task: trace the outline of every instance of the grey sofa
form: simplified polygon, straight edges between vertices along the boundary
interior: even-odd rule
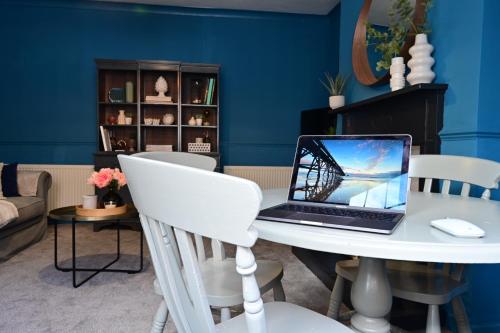
[[[14,204],[17,208],[20,216],[0,229],[0,262],[6,261],[14,255],[19,252],[44,238],[47,231],[47,205],[48,191],[52,183],[52,179],[50,173],[41,170],[39,174],[36,192],[36,196],[29,196],[9,197],[6,199]],[[18,177],[22,176],[22,173],[27,172],[33,173],[33,171],[26,171],[18,170]]]

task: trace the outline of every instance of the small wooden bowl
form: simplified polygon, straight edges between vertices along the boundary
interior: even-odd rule
[[[123,214],[127,212],[127,205],[124,205],[113,208],[106,208],[90,209],[86,209],[82,208],[82,205],[77,205],[76,208],[76,214],[80,216],[93,217],[99,217],[106,216],[119,215]]]

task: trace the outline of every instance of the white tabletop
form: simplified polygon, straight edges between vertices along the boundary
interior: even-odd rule
[[[257,220],[253,224],[258,230],[260,238],[271,241],[319,251],[376,258],[400,260],[434,262],[467,263],[500,263],[500,202],[474,198],[465,198],[459,196],[411,192],[408,199],[408,209],[406,217],[392,235],[384,235],[362,232]],[[429,226],[430,220],[451,217],[465,219],[485,230],[486,234],[485,238],[475,239],[457,238]],[[263,190],[263,201],[262,208],[267,208],[285,202],[287,197],[287,189]]]

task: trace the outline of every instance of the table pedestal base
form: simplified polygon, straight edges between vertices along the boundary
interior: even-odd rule
[[[356,312],[351,321],[352,328],[360,332],[369,333],[390,333],[390,323],[385,319],[391,310],[392,302],[392,295],[385,267],[385,260],[372,258],[361,257],[359,260],[359,269],[357,277],[353,284],[351,292],[351,301]]]

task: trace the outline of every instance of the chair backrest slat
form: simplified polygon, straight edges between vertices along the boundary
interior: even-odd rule
[[[471,187],[469,183],[464,182],[462,185],[461,194],[461,196],[468,197],[470,193],[470,187]]]
[[[129,188],[135,205],[140,214],[141,220],[158,281],[168,307],[178,331],[184,333],[214,333],[215,328],[199,268],[198,257],[190,233],[233,244],[249,251],[257,239],[257,232],[252,224],[259,211],[262,198],[261,191],[255,183],[243,179],[180,165],[132,156],[119,155],[120,164],[127,178]],[[265,333],[265,318],[259,291],[254,274],[256,267],[253,255],[244,257],[248,261],[235,259],[244,284],[245,313],[248,319],[247,324],[250,333]]]
[[[489,200],[491,195],[491,191],[489,189],[485,189],[481,197],[482,198],[488,200]]]
[[[180,289],[167,287],[171,283],[175,283],[174,275],[176,271],[180,271],[180,263],[178,263],[176,255],[174,254],[172,245],[169,238],[155,235],[155,225],[157,222],[140,213],[141,223],[155,271],[157,277],[171,315],[175,323],[178,332],[186,333],[190,332],[189,325],[186,314],[184,313],[183,308],[175,305],[180,303],[183,297],[180,295]],[[171,258],[169,266],[165,266],[162,259],[165,255],[167,252],[166,257]]]
[[[449,194],[451,181],[449,180],[444,180],[442,186],[441,193],[445,194]]]
[[[194,237],[195,241],[196,251],[198,257],[198,261],[201,263],[205,261],[206,259],[205,246],[204,248],[203,238],[199,235],[195,234]]]
[[[431,190],[433,180],[430,178],[426,178],[424,183],[424,187],[423,192],[424,192],[428,193],[432,191]]]
[[[199,320],[189,320],[189,324],[191,325],[191,332],[215,332],[214,322],[211,313],[198,264],[197,258],[192,241],[192,239],[183,229],[174,228],[175,234],[177,239],[185,273],[185,280],[186,278],[191,303],[186,307],[194,311],[191,313],[186,313],[187,318],[196,318]],[[188,306],[192,304],[192,308]]]
[[[223,244],[219,240],[213,239],[211,241],[211,245],[213,256],[213,260],[216,261],[221,261],[225,259],[226,257],[225,250]]]

